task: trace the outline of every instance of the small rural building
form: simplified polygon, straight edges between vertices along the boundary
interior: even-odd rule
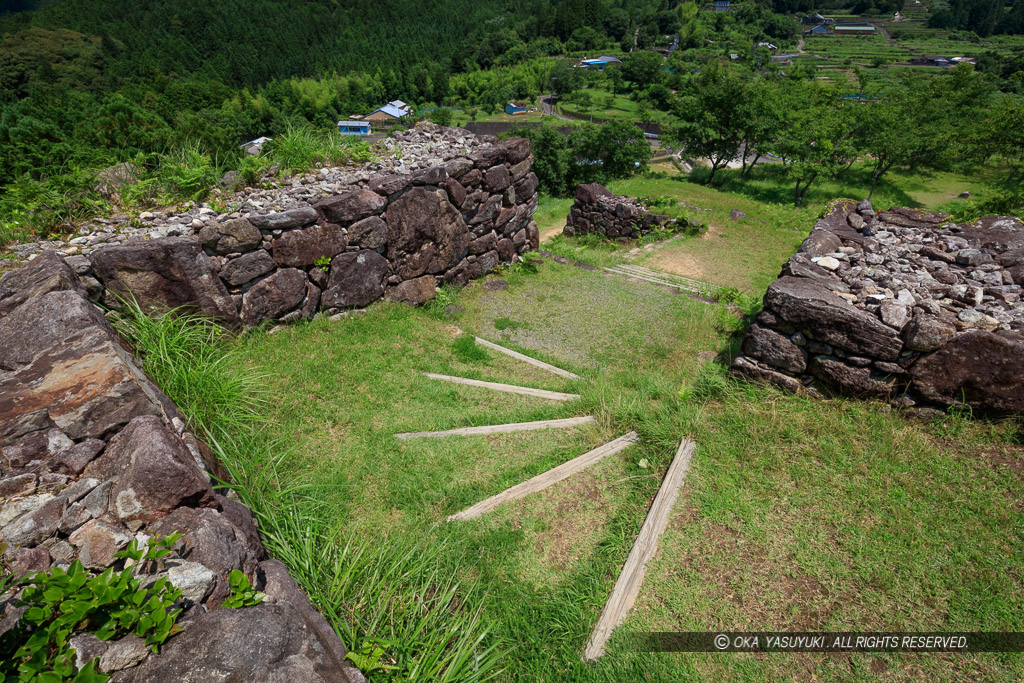
[[[726,12],[730,11],[730,0],[716,0],[714,4],[714,11],[719,12]]]
[[[947,67],[954,63],[945,57],[937,56],[917,55],[910,59],[910,64],[917,66],[924,66]]]
[[[818,36],[826,36],[830,35],[824,25],[819,25],[805,32],[804,31],[805,35]]]
[[[833,34],[837,36],[844,35],[874,35],[876,31],[875,25],[865,24],[835,24],[833,30]]]
[[[804,17],[802,21],[805,25],[825,25],[823,26],[831,25],[834,21],[833,19],[825,17],[819,13],[816,13],[812,15]]]
[[[366,120],[342,120],[338,122],[339,134],[354,136],[367,136],[372,134],[371,123]]]
[[[609,66],[616,64],[621,64],[621,60],[612,56],[599,56],[601,57],[590,59],[582,59],[578,65],[579,66],[586,69],[593,69],[599,71],[603,71]]]
[[[767,49],[771,51],[775,51],[779,49],[777,46],[769,42],[762,42],[764,41],[758,43],[758,47],[762,47]]]
[[[523,114],[526,113],[527,109],[526,105],[523,103],[515,102],[511,102],[505,105],[505,113],[511,115]]]
[[[410,113],[407,107],[402,109],[391,102],[371,112],[362,118],[367,121],[388,122],[398,121]]]
[[[263,136],[244,143],[240,146],[244,151],[246,153],[252,155],[258,155],[260,154],[265,143],[270,141],[273,138]]]
[[[400,100],[396,100],[388,103],[388,104],[402,111],[407,115],[411,113],[410,107],[404,102]]]

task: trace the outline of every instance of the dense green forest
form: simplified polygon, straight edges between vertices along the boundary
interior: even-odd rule
[[[465,117],[497,112],[508,100],[531,100],[549,91],[587,99],[595,87],[632,98],[640,119],[655,110],[676,122],[676,137],[696,146],[695,132],[718,134],[702,117],[712,102],[693,83],[723,90],[739,81],[758,93],[787,78],[785,101],[801,108],[813,99],[808,84],[814,80],[814,68],[800,64],[782,69],[760,43],[767,41],[794,50],[802,29],[795,13],[814,11],[810,0],[739,0],[728,13],[710,12],[704,4],[674,0],[433,0],[429,2],[293,0],[138,1],[114,0],[25,0],[5,5],[0,20],[0,213],[0,219],[42,230],[105,209],[89,191],[95,170],[127,159],[155,174],[174,175],[183,167],[194,181],[165,183],[168,199],[187,198],[222,171],[240,167],[240,142],[262,135],[277,135],[307,127],[326,132],[341,118],[368,111],[391,99],[401,99],[447,123],[454,107]],[[1024,0],[953,0],[950,23],[981,32],[1015,30]],[[973,107],[994,93],[1020,93],[1024,56],[989,51],[977,61],[987,93]],[[604,52],[625,56],[622,66],[600,75],[573,68],[577,57]],[[838,84],[815,95],[830,110],[847,110],[842,94],[870,87],[870,78],[852,88]],[[862,11],[888,12],[903,6],[899,0],[833,0],[830,4]],[[559,155],[590,148],[605,133],[596,130],[556,146]],[[564,192],[578,170],[547,183],[551,191]],[[893,81],[873,88],[879,99],[904,87]],[[1011,111],[1016,98],[994,97],[995,112]],[[744,110],[736,115],[777,121],[764,111]],[[649,49],[678,46],[668,58]],[[967,116],[949,125],[964,126],[980,119]],[[739,59],[726,68],[713,65]]]
[[[532,2],[444,0],[426,3],[359,1],[342,3],[301,0],[268,1],[214,0],[207,3],[106,0],[51,4],[35,12],[12,14],[0,21],[0,184],[26,173],[38,177],[72,163],[95,163],[97,156],[154,152],[188,140],[224,154],[244,139],[282,130],[288,121],[305,120],[321,126],[396,98],[417,104],[446,101],[452,94],[451,77],[485,68],[519,64],[538,57],[600,46],[618,50],[623,39],[642,46],[675,31],[675,16],[666,0]],[[536,73],[526,85],[519,76],[507,88],[488,87],[490,103],[540,93]],[[458,86],[469,96],[473,81]]]

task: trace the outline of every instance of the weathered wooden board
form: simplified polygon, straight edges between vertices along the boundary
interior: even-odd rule
[[[446,521],[464,521],[479,517],[506,502],[540,491],[605,458],[621,451],[639,441],[636,432],[630,432],[614,440],[519,484],[448,517]]]
[[[505,384],[444,375],[434,373],[424,372],[424,375],[430,378],[448,382],[489,389],[504,392],[560,401],[569,401],[579,399],[579,395]]]
[[[650,509],[638,536],[582,656],[584,661],[594,660],[603,654],[605,645],[613,630],[622,623],[635,601],[643,582],[647,563],[655,553],[658,539],[666,528],[672,509],[689,468],[696,444],[687,437],[681,443]]]
[[[548,371],[565,378],[578,380],[581,379],[578,375],[512,350],[478,337],[475,337],[476,342],[487,348],[494,350]]]
[[[442,431],[409,433],[396,434],[395,437],[400,439],[423,438],[438,438],[452,436],[460,436],[483,435],[554,428],[566,428],[597,421],[591,416],[584,416],[571,418],[530,422],[462,428]]]

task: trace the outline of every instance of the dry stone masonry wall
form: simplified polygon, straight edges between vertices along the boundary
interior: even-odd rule
[[[576,190],[574,203],[567,218],[563,233],[569,236],[575,236],[589,234],[598,234],[610,239],[623,241],[637,238],[658,228],[682,229],[687,227],[700,228],[699,224],[690,224],[684,219],[674,219],[664,215],[650,213],[642,203],[635,199],[613,194],[601,184],[580,184]]]
[[[117,224],[98,236],[77,238],[59,246],[93,298],[114,306],[128,295],[153,308],[188,306],[233,325],[254,326],[268,320],[290,321],[365,306],[381,298],[418,305],[433,298],[436,288],[444,283],[464,284],[538,246],[539,232],[532,218],[537,206],[537,182],[528,140],[479,138],[461,129],[443,128],[427,124],[382,142],[381,147],[405,151],[358,170],[321,169],[321,173],[293,179],[290,185],[269,190],[249,189],[226,201],[237,209],[219,214],[207,206],[171,216],[142,213],[143,229]]]
[[[266,558],[253,517],[244,505],[211,489],[211,475],[228,478],[211,450],[191,433],[178,409],[139,369],[94,301],[116,308],[128,296],[153,309],[187,307],[231,325],[254,326],[269,320],[288,321],[365,306],[381,298],[417,304],[432,298],[439,283],[465,284],[537,246],[537,181],[527,140],[478,138],[465,131],[425,125],[380,142],[385,158],[358,169],[325,169],[266,188],[249,188],[223,198],[229,209],[219,213],[210,205],[86,224],[70,242],[34,243],[13,248],[30,263],[0,278],[0,550],[4,566],[17,574],[69,565],[77,559],[94,572],[116,564],[115,554],[132,542],[181,533],[174,552],[152,569],[182,590],[182,632],[170,639],[156,656],[135,636],[108,643],[78,635],[72,642],[81,663],[95,657],[115,681],[154,682],[185,680],[364,681],[329,624],[314,610],[281,563]],[[245,610],[219,608],[230,592],[228,574],[238,568],[269,599]],[[8,595],[0,596],[0,635],[17,623],[20,607]]]
[[[818,394],[823,390],[887,399],[897,406],[925,414],[960,401],[981,412],[999,415],[1024,413],[1024,222],[1011,216],[991,216],[960,226],[943,214],[896,207],[876,214],[869,202],[836,201],[783,269],[782,275],[766,292],[762,313],[757,316],[731,369],[738,374],[778,384],[792,391]]]
[[[181,633],[171,638],[155,656],[135,635],[104,642],[85,634],[70,639],[80,664],[100,656],[99,668],[120,682],[212,681],[233,680],[364,682],[362,675],[345,661],[345,649],[331,627],[313,608],[280,562],[266,558],[253,517],[246,506],[211,489],[211,475],[227,478],[211,450],[192,433],[171,401],[141,373],[102,313],[89,299],[78,275],[53,251],[44,252],[24,267],[0,278],[0,550],[5,567],[16,574],[67,566],[77,559],[97,573],[118,562],[113,555],[135,539],[143,543],[154,537],[182,533],[172,553],[151,570],[150,581],[164,576],[181,591]],[[220,608],[230,591],[228,574],[238,568],[269,598],[255,607],[240,609]],[[0,595],[0,635],[13,627],[22,611],[9,595]]]

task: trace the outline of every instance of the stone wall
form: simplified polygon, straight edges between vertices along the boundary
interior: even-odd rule
[[[819,395],[822,390],[887,399],[896,406],[926,413],[963,401],[979,412],[1001,415],[1024,413],[1024,302],[1020,299],[1024,278],[1024,225],[1019,218],[993,215],[963,226],[951,222],[948,215],[896,207],[876,214],[869,202],[835,201],[765,294],[763,309],[754,322],[731,369],[738,374],[775,383],[789,390]]]
[[[114,681],[159,683],[184,680],[365,681],[345,659],[345,648],[327,622],[315,611],[280,562],[266,558],[253,517],[244,505],[211,489],[211,473],[227,478],[210,449],[190,432],[174,404],[140,372],[100,310],[89,301],[79,276],[54,251],[48,251],[0,279],[0,549],[5,570],[19,573],[67,566],[77,558],[95,573],[120,563],[113,556],[133,539],[143,542],[156,535],[182,534],[172,553],[148,570],[151,580],[164,576],[181,591],[181,632],[166,642],[156,656],[135,636],[104,642],[83,634],[70,639],[80,663],[100,656],[100,670],[114,672]],[[240,609],[219,608],[230,592],[228,574],[238,568],[269,598],[255,607]],[[0,596],[0,634],[13,627],[22,612],[9,594]],[[195,265],[177,261],[172,267],[186,269]],[[206,257],[196,248],[191,252],[201,263]],[[231,298],[208,305],[231,305]]]
[[[575,236],[595,233],[611,239],[624,240],[635,239],[657,228],[683,229],[689,225],[685,219],[673,219],[667,216],[651,213],[642,203],[632,198],[613,194],[601,184],[580,184],[576,190],[574,203],[567,218],[563,234],[570,236]]]
[[[471,153],[411,173],[375,174],[359,178],[328,197],[312,196],[281,210],[265,207],[220,214],[203,210],[189,225],[192,235],[127,241],[70,258],[72,265],[85,280],[92,296],[112,306],[129,294],[151,308],[188,306],[233,325],[254,326],[269,320],[292,321],[311,317],[322,310],[331,315],[348,308],[361,308],[381,298],[418,305],[433,298],[437,287],[444,283],[464,284],[537,247],[540,235],[532,218],[537,205],[537,182],[528,140],[517,138],[476,144]]]

